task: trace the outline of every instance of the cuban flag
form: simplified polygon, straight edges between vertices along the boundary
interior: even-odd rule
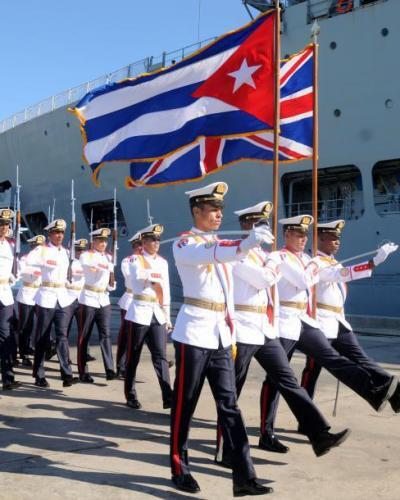
[[[119,161],[152,161],[172,154],[182,148],[195,143],[202,136],[223,138],[235,135],[245,135],[273,129],[274,95],[274,37],[275,11],[270,10],[242,28],[223,36],[194,54],[172,66],[152,73],[106,85],[89,92],[71,111],[80,119],[84,144],[84,158],[95,173],[104,162]]]
[[[151,162],[136,162],[130,164],[130,174],[125,181],[126,187],[131,188],[141,186],[158,187],[164,185],[191,181],[202,178],[209,174],[217,172],[222,168],[239,161],[273,162],[273,132],[262,132],[244,137],[228,138],[202,137],[196,142],[162,159]],[[279,159],[281,163],[297,161],[313,157],[313,85],[314,51],[313,46],[307,46],[304,50],[281,62],[280,78],[281,82],[281,112],[279,148]]]

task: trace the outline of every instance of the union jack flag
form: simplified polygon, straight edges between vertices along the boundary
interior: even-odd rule
[[[125,182],[127,189],[142,186],[156,187],[200,179],[209,174],[217,172],[227,166],[240,161],[253,161],[269,163],[273,161],[273,132],[263,132],[247,136],[227,138],[205,137],[200,138],[196,143],[189,145],[161,159],[151,162],[134,162],[130,164],[130,173]],[[313,46],[307,46],[304,50],[281,62],[281,125],[279,145],[279,163],[292,162],[310,158],[313,153],[313,84],[314,54]]]

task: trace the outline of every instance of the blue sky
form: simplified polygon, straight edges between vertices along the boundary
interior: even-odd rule
[[[0,17],[1,76],[0,81],[0,120],[45,98],[148,56],[158,56],[164,51],[171,51],[196,42],[198,38],[198,24],[199,0],[95,0],[19,0],[1,2]],[[200,0],[200,40],[221,34],[248,22],[249,17],[240,0]]]

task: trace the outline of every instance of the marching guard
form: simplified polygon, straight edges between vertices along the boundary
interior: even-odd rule
[[[24,254],[19,260],[19,275],[22,279],[22,285],[19,289],[16,299],[18,306],[18,320],[17,324],[19,351],[20,356],[22,360],[22,366],[32,367],[32,363],[28,356],[31,352],[34,340],[32,337],[34,332],[35,312],[35,296],[41,284],[41,270],[37,267],[27,265],[27,258],[29,254]],[[27,242],[30,246],[31,250],[46,243],[46,237],[43,235],[37,235],[27,240]]]
[[[69,253],[62,245],[66,228],[66,221],[57,218],[44,228],[48,233],[48,244],[38,246],[29,253],[26,260],[27,265],[35,267],[41,271],[41,285],[35,296],[35,303],[37,307],[37,322],[35,336],[35,350],[33,368],[33,374],[36,386],[48,388],[49,384],[45,377],[45,368],[44,364],[46,352],[50,343],[50,334],[53,323],[55,327],[57,356],[60,364],[60,372],[64,387],[68,387],[77,381],[73,376],[71,365],[69,361],[69,349],[67,335],[68,323],[70,315],[70,307],[73,301],[66,288],[69,263]]]
[[[345,220],[337,220],[326,223],[319,223],[317,228],[318,234],[318,250],[316,260],[320,268],[319,281],[316,286],[317,312],[317,318],[321,329],[335,350],[360,365],[368,371],[376,384],[384,384],[391,378],[390,374],[383,369],[365,353],[345,316],[344,307],[347,294],[347,283],[351,281],[370,277],[375,267],[383,263],[390,254],[399,247],[389,243],[382,246],[375,257],[367,262],[363,262],[355,265],[344,267],[334,258],[341,246],[341,237],[345,224]],[[306,366],[303,371],[301,384],[307,391],[312,398],[321,369],[320,365],[312,357],[307,356]],[[396,413],[400,412],[400,390],[399,385],[395,394],[389,401],[393,409]]]
[[[275,259],[279,266],[282,277],[278,283],[278,287],[280,303],[279,324],[279,333],[281,342],[289,360],[290,360],[296,348],[315,359],[317,363],[324,367],[334,376],[367,401],[378,412],[382,410],[397,388],[397,378],[392,376],[386,381],[378,381],[372,377],[370,372],[360,365],[340,354],[334,349],[319,328],[319,322],[311,317],[311,298],[312,286],[319,281],[319,266],[317,261],[304,252],[310,225],[314,222],[311,215],[300,215],[278,221],[283,225],[285,247],[279,251],[270,253],[270,257]],[[278,388],[270,376],[267,376],[262,388],[262,417],[261,428],[270,435],[274,435],[274,424],[278,403],[279,395]],[[279,444],[279,439],[275,437],[274,442]]]
[[[74,318],[76,322],[78,332],[79,334],[79,310],[80,306],[79,302],[79,298],[83,290],[85,281],[83,268],[80,262],[80,255],[87,249],[88,243],[88,239],[81,238],[74,241],[75,253],[75,257],[70,264],[70,281],[67,285],[67,290],[73,301],[70,310],[70,316],[68,324],[68,330],[67,334],[69,339],[69,337]]]
[[[347,438],[348,430],[335,434],[329,432],[330,426],[311,400],[306,391],[300,387],[283,348],[278,339],[279,304],[277,290],[270,288],[280,280],[279,265],[267,255],[260,246],[248,251],[247,257],[233,265],[234,292],[237,348],[235,363],[236,385],[238,399],[246,379],[251,360],[253,356],[279,388],[289,407],[308,437],[317,456],[325,455],[332,447],[337,446]],[[240,228],[246,232],[256,226],[265,225],[269,230],[269,219],[273,206],[271,202],[266,201],[234,213],[239,216]],[[262,432],[259,443],[259,448],[286,453],[289,449],[279,442],[275,442],[275,437]],[[217,452],[216,462],[227,467],[231,467],[229,444],[224,441],[222,446]],[[275,314],[273,318],[274,306],[275,302]],[[221,437],[219,431],[216,436]],[[272,239],[268,243],[273,243]]]
[[[124,258],[121,262],[121,270],[125,283],[125,291],[117,303],[120,307],[121,320],[119,333],[117,343],[117,353],[116,358],[117,374],[123,378],[125,376],[126,354],[127,350],[128,328],[129,323],[126,321],[125,317],[133,298],[133,292],[130,277],[130,266],[133,256],[142,254],[142,244],[140,232],[137,232],[128,240],[131,244],[132,250],[132,254]]]
[[[256,479],[256,475],[250,455],[250,448],[242,416],[237,404],[232,346],[234,339],[232,279],[232,269],[228,263],[243,259],[249,250],[264,241],[270,241],[270,232],[262,227],[253,229],[246,239],[236,241],[228,240],[219,240],[208,232],[218,230],[221,223],[225,196],[228,186],[221,181],[187,193],[194,222],[193,229],[183,234],[173,246],[174,257],[183,287],[184,302],[178,314],[173,334],[176,357],[176,370],[171,417],[170,456],[173,482],[178,489],[191,493],[199,492],[200,487],[190,472],[188,453],[188,438],[190,423],[198,401],[205,378],[209,381],[216,405],[224,440],[232,443],[233,495],[237,496],[266,494],[272,492],[272,488],[261,486]]]
[[[3,390],[10,390],[19,386],[19,382],[15,381],[12,363],[14,342],[11,333],[11,323],[13,319],[14,309],[14,301],[11,286],[17,280],[12,271],[14,259],[14,244],[8,239],[9,229],[15,214],[11,209],[0,209],[0,356],[1,370]]]
[[[167,409],[171,407],[172,390],[170,383],[169,368],[166,354],[167,332],[171,329],[170,312],[170,294],[168,262],[158,254],[160,237],[164,228],[159,224],[153,224],[141,230],[142,254],[132,255],[130,259],[129,267],[130,287],[133,291],[133,297],[126,314],[125,319],[128,323],[128,343],[126,359],[126,369],[124,387],[128,406],[134,409],[140,409],[141,405],[137,397],[135,382],[137,368],[144,342],[146,343],[151,353],[152,362],[157,375],[162,394],[163,408]]]
[[[93,383],[94,379],[90,375],[88,367],[88,346],[94,324],[96,324],[98,330],[103,361],[107,380],[112,380],[117,377],[114,370],[110,329],[111,313],[111,306],[108,292],[116,290],[116,284],[110,285],[110,275],[113,271],[114,267],[111,256],[106,251],[108,239],[111,233],[110,228],[99,228],[90,233],[93,239],[93,250],[84,251],[80,256],[80,262],[82,266],[84,275],[84,286],[79,298],[80,307],[79,314],[78,361],[79,381],[86,383]]]

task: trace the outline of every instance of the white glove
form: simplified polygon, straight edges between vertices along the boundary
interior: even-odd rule
[[[19,279],[15,277],[11,272],[9,280],[10,286],[11,286],[15,285],[18,280]]]
[[[107,291],[111,292],[116,290],[117,286],[117,282],[115,280],[114,285],[115,286],[111,286],[109,283],[107,286]]]
[[[258,246],[263,243],[272,244],[274,240],[274,237],[270,230],[264,226],[260,226],[252,229],[247,237],[241,242],[239,247],[242,252],[246,252],[253,248]]]
[[[398,249],[398,245],[397,245],[393,243],[387,243],[378,249],[377,254],[373,259],[373,262],[375,266],[377,266],[383,263],[387,258],[390,254]]]

